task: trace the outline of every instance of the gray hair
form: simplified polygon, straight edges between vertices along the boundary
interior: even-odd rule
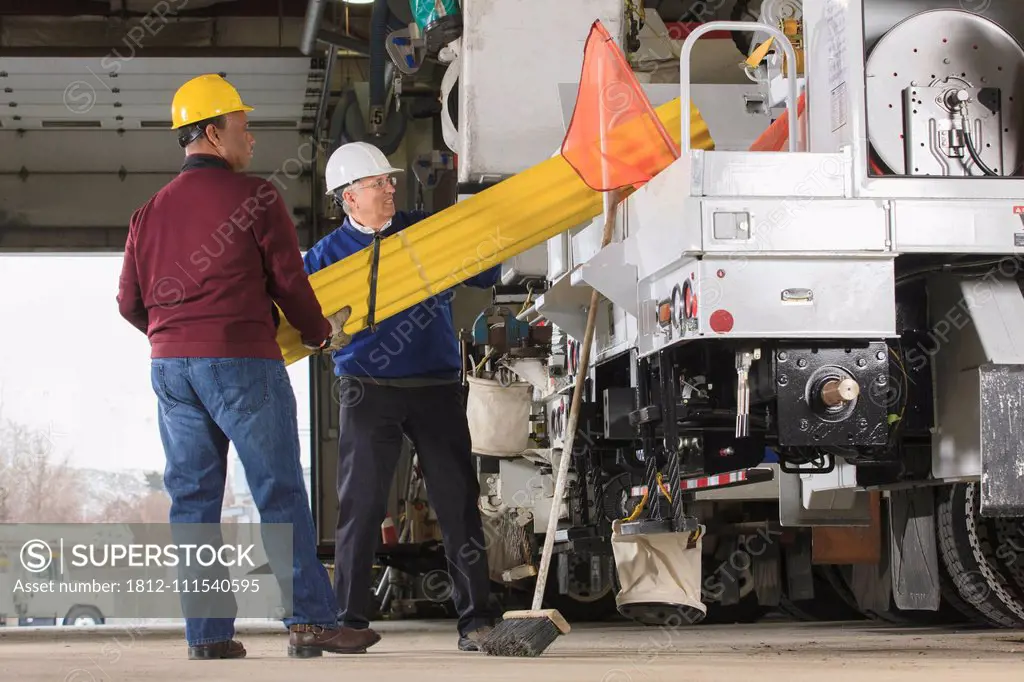
[[[341,208],[345,215],[351,215],[351,207],[343,197],[344,193],[351,185],[351,183],[338,188],[331,192],[331,196],[337,206]]]

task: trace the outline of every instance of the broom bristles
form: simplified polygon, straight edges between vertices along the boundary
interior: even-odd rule
[[[569,633],[568,622],[555,610],[544,610],[540,611],[517,611],[506,613],[501,621],[480,643],[480,649],[489,655],[512,657],[535,657],[541,655],[560,635]]]

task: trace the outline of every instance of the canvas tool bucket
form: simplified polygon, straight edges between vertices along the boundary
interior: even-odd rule
[[[532,386],[526,382],[514,382],[505,387],[495,380],[468,376],[469,389],[467,403],[467,414],[474,453],[500,457],[509,457],[521,454],[530,447],[530,416],[532,397]]]
[[[621,533],[621,521],[613,522],[612,547],[621,588],[616,598],[617,606],[622,614],[632,616],[631,611],[662,612],[668,614],[665,618],[678,618],[680,625],[701,620],[708,610],[701,600],[702,539],[693,548],[687,549],[689,534],[672,532],[631,535]]]

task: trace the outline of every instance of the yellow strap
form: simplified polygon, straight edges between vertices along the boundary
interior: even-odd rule
[[[660,472],[657,475],[657,482],[660,490],[662,494],[667,500],[670,504],[672,501],[672,494],[669,489],[668,485],[664,483],[663,478]]]
[[[431,297],[432,293],[445,290],[601,214],[602,194],[587,187],[560,154],[439,212],[380,242],[378,285],[375,312],[377,323]],[[311,275],[309,280],[325,314],[333,314],[345,306],[352,306],[352,312],[344,332],[354,334],[366,327],[367,298],[371,253],[368,247]],[[641,117],[622,125],[616,143],[639,157],[647,152],[648,145],[662,145],[661,139],[652,140],[646,120]],[[284,316],[276,338],[287,365],[311,354],[301,343],[300,334]],[[657,116],[678,145],[681,131],[681,103],[677,98],[655,109]],[[691,148],[709,150],[714,146],[707,126],[696,107],[690,103]]]
[[[771,37],[763,43],[749,56],[745,62],[746,66],[754,69],[766,56],[773,43],[774,39]]]

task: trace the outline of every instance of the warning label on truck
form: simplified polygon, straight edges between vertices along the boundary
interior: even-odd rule
[[[840,0],[831,0],[826,7],[826,19],[828,31],[829,53],[829,87],[831,94],[831,129],[834,133],[847,124],[847,70],[845,58],[846,54],[846,12],[845,3]]]

